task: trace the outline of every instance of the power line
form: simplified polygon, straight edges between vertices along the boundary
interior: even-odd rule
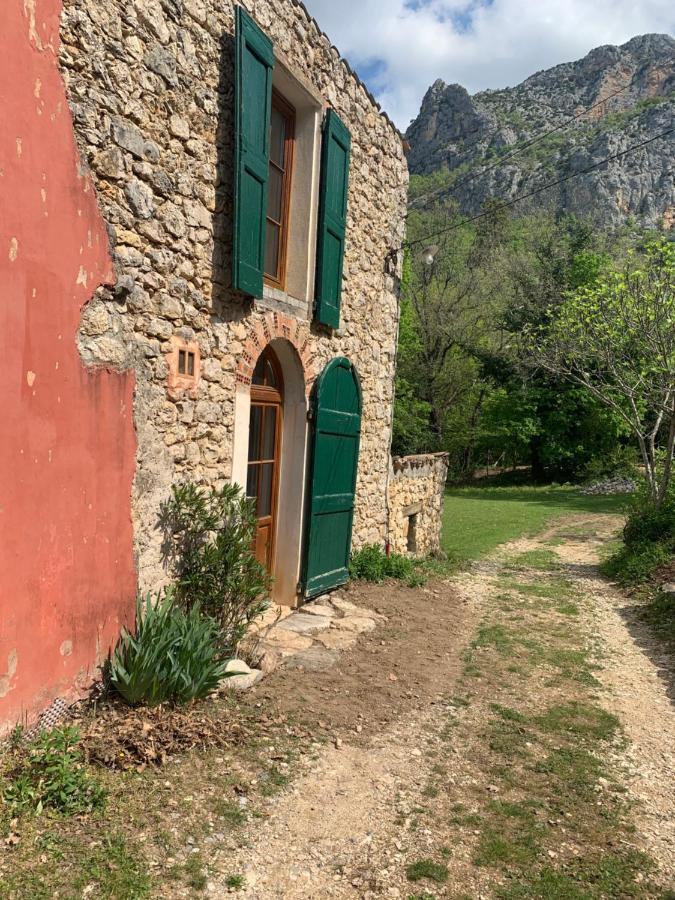
[[[465,177],[455,182],[447,188],[440,188],[430,194],[412,201],[411,208],[415,208],[415,203],[424,200],[424,206],[428,203],[430,199],[437,199],[454,191],[459,187],[494,170],[552,134],[565,128],[575,121],[587,115],[593,110],[603,105],[618,95],[626,91],[634,85],[643,70],[635,74],[629,83],[613,92],[603,99],[574,115],[568,118],[558,125],[551,128],[516,148],[505,156],[500,158],[493,164],[470,173]],[[675,64],[675,56],[653,68],[657,70],[666,68],[670,65]]]
[[[675,126],[657,134],[646,140],[632,146],[618,153],[611,155],[584,169],[559,178],[540,187],[510,200],[497,203],[497,209],[507,209],[522,201],[535,196],[549,189],[591,172],[610,162],[623,157],[635,151],[675,132]],[[427,242],[431,239],[439,236],[493,214],[495,209],[480,213],[420,238],[412,241],[407,241],[399,247],[390,251],[389,256],[393,256],[403,249],[412,247]]]

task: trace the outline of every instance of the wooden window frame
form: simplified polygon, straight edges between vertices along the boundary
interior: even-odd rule
[[[286,122],[286,132],[284,144],[284,155],[286,163],[283,173],[282,184],[282,213],[281,222],[277,222],[269,216],[265,209],[265,222],[272,222],[279,227],[279,257],[277,278],[264,272],[264,282],[269,286],[284,290],[286,281],[287,256],[290,210],[291,188],[294,156],[296,109],[273,87],[272,92],[272,108],[277,110],[284,118]],[[279,167],[270,158],[269,165],[281,171]]]

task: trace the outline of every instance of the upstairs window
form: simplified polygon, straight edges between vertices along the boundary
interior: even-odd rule
[[[264,299],[266,285],[269,291],[286,294],[286,301],[313,303],[314,320],[334,329],[339,327],[346,235],[351,135],[334,109],[327,109],[321,129],[320,121],[325,101],[308,91],[281,62],[275,69],[274,44],[240,5],[236,6],[234,207],[232,287],[255,298]],[[291,207],[294,226],[290,232]],[[296,172],[291,178],[295,156]]]
[[[288,240],[290,199],[294,143],[295,111],[277,91],[273,90],[270,126],[270,145],[268,195],[266,217],[265,278],[267,282],[282,289],[284,289]]]

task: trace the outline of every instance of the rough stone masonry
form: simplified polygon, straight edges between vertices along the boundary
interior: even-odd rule
[[[292,0],[257,0],[243,4],[270,38],[287,68],[335,109],[351,131],[352,144],[341,325],[335,332],[312,325],[309,305],[254,301],[230,289],[234,124],[234,3],[222,0],[65,0],[62,17],[60,61],[83,163],[89,168],[109,234],[117,278],[113,289],[101,289],[82,314],[79,351],[86,366],[136,370],[134,416],[138,442],[137,466],[132,499],[136,556],[141,590],[156,587],[165,579],[157,520],[159,508],[174,482],[189,478],[205,485],[219,485],[231,477],[235,389],[242,363],[266,338],[285,337],[295,344],[309,383],[334,356],[346,355],[357,367],[363,389],[363,416],[354,528],[354,545],[387,540],[386,505],[398,311],[396,275],[385,272],[387,252],[403,243],[408,174],[400,135],[302,5]],[[198,384],[188,390],[171,381],[169,361],[176,339],[196,345],[201,359]]]

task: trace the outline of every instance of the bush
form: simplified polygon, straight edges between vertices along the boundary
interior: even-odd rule
[[[358,551],[352,555],[350,563],[350,574],[352,578],[373,582],[381,582],[389,578],[404,581],[411,587],[418,586],[424,582],[424,578],[419,571],[418,566],[414,560],[397,553],[391,553],[388,557],[378,544],[370,544],[364,546]]]
[[[271,581],[264,568],[255,557],[253,548],[256,520],[253,506],[236,485],[226,485],[222,489],[202,490],[191,483],[173,487],[173,497],[162,506],[161,523],[165,531],[165,556],[177,580],[175,596],[178,603],[186,609],[198,604],[204,612],[219,623],[224,647],[233,653],[248,629],[250,623],[267,609]]]
[[[672,542],[675,537],[675,507],[672,503],[668,503],[658,509],[648,502],[639,500],[631,507],[623,533],[624,543],[630,547],[652,542]]]
[[[639,583],[648,580],[656,569],[670,559],[675,552],[675,504],[671,499],[661,507],[657,509],[643,494],[634,500],[623,531],[623,546],[602,564],[602,573],[626,585]]]
[[[646,581],[653,573],[655,569],[669,560],[673,552],[660,543],[644,543],[630,546],[624,545],[601,565],[602,573],[624,585],[636,584]]]
[[[39,814],[46,808],[69,814],[86,811],[102,805],[105,799],[105,791],[98,780],[87,770],[79,744],[80,738],[79,729],[72,727],[58,727],[48,731],[42,731],[33,743],[26,745],[24,754],[16,769],[10,773],[10,781],[3,793],[3,799],[12,811],[19,812],[31,809]]]
[[[618,446],[609,452],[593,457],[584,467],[582,476],[584,481],[589,482],[601,481],[607,478],[616,477],[637,480],[639,476],[635,451],[632,447],[624,446]]]
[[[124,630],[118,641],[110,663],[109,674],[110,685],[132,706],[142,703],[152,706],[167,701],[183,703],[208,695],[226,675],[226,661],[223,657],[218,623],[202,613],[197,603],[187,611],[175,605],[172,591],[167,591],[153,602],[149,593],[144,601],[139,597],[137,602],[135,635]]]

